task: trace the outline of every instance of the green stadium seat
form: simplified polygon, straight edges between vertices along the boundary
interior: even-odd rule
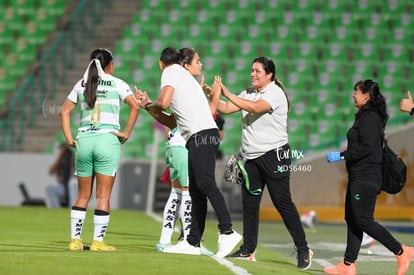
[[[24,76],[27,70],[27,68],[19,63],[19,60],[16,54],[14,53],[12,53],[7,56],[7,68],[8,74],[11,78],[16,80],[19,79]]]
[[[14,20],[19,20],[19,19],[16,14],[15,10],[9,5],[10,6],[5,6],[3,10],[3,7],[0,12],[0,14],[2,21],[6,22],[10,22]]]
[[[158,9],[162,10],[165,8],[161,5],[165,4],[166,1],[153,0],[150,0],[146,1],[141,1],[141,5],[140,8],[143,9]]]
[[[346,62],[350,60],[349,51],[349,47],[347,43],[342,43],[338,42],[340,43],[330,43],[326,48],[325,46],[322,50],[324,51],[323,55],[325,60],[330,60],[334,59],[334,60],[347,63]]]
[[[245,59],[249,59],[253,57],[257,56],[256,48],[252,45],[255,45],[249,41],[242,41],[244,42],[230,43],[228,45],[228,49],[227,47],[229,57],[233,59],[241,58]]]
[[[220,146],[219,148],[222,152],[224,156],[229,156],[233,154],[237,153],[240,151],[241,145],[240,140],[236,141],[231,141],[225,138],[224,139],[220,144]]]
[[[7,52],[12,44],[16,42],[15,41],[14,32],[7,27],[5,21],[0,21],[0,47],[2,48],[3,52],[3,54],[7,54]]]
[[[386,2],[386,6],[387,12],[389,12],[392,14],[396,14],[400,15],[408,12],[410,8],[410,3],[412,8],[412,3],[411,5],[410,1],[401,1],[393,0],[389,0],[387,1]]]
[[[128,82],[129,81],[130,81],[132,77],[132,73],[130,68],[126,66],[115,66],[114,72],[116,75],[118,77]]]
[[[36,11],[35,2],[36,1],[24,0],[14,0],[16,1],[11,1],[11,6],[14,10],[17,16],[20,17],[30,17],[34,15]]]
[[[48,15],[55,17],[61,16],[64,15],[65,11],[66,4],[70,2],[69,0],[38,0],[41,7],[44,7],[47,11]]]
[[[351,96],[354,81],[365,78],[377,79],[384,88],[385,93],[410,88],[410,73],[412,69],[413,31],[408,28],[411,22],[409,10],[414,6],[408,1],[385,0],[380,2],[361,0],[302,0],[294,4],[288,0],[270,0],[265,3],[241,0],[211,1],[204,2],[200,1],[181,0],[172,6],[170,1],[151,0],[143,3],[134,20],[133,25],[125,31],[124,37],[144,42],[137,47],[135,43],[125,54],[121,54],[119,63],[123,70],[128,71],[128,79],[141,85],[151,87],[151,96],[155,97],[158,89],[159,81],[159,70],[156,63],[161,49],[167,44],[188,45],[195,48],[200,54],[203,65],[203,72],[208,83],[216,73],[222,76],[225,83],[235,94],[251,83],[245,72],[249,70],[250,63],[255,56],[262,55],[270,56],[276,61],[277,77],[283,81],[291,98],[292,105],[288,120],[307,121],[297,132],[291,130],[291,141],[309,147],[309,139],[312,144],[322,145],[327,137],[345,136],[349,121],[353,121],[352,114],[354,110]],[[240,124],[239,117],[232,122],[232,116],[226,119],[225,131],[231,141],[240,139],[240,129],[234,132],[228,124],[235,123]],[[225,140],[221,146],[228,152],[234,153],[234,145]],[[136,135],[139,140],[141,128],[137,127]],[[161,27],[161,32],[147,26]],[[396,96],[393,95],[390,100],[394,105]],[[306,104],[300,113],[300,104]],[[166,17],[169,22],[167,26],[163,21]]]
[[[196,0],[180,0],[179,2],[179,6],[181,10],[188,10],[192,12],[197,11],[199,11],[203,7],[205,2],[204,1]]]
[[[398,43],[394,43],[396,44],[388,44],[390,45],[386,47],[382,47],[378,50],[381,52],[381,57],[380,61],[392,60],[401,64],[402,64],[408,61],[413,61],[414,57],[410,57],[410,55],[409,50],[405,47]]]
[[[392,22],[391,17],[388,13],[384,14],[377,12],[371,14],[369,22],[370,22],[371,27],[379,31],[384,31],[389,32],[392,28]]]
[[[277,27],[276,33],[275,35],[281,40],[285,42],[289,42],[293,43],[298,42],[302,39],[303,33],[302,35],[302,30],[299,28],[294,28],[290,29],[286,26],[282,25],[284,26],[281,26]]]
[[[295,135],[299,136],[303,135],[302,136],[306,134],[306,129],[312,122],[313,121],[309,118],[303,117],[295,117],[293,112],[289,112],[288,116],[287,127],[288,132],[290,136]]]
[[[36,58],[37,50],[37,46],[33,44],[29,44],[28,38],[22,37],[18,39],[16,45],[15,43],[14,53],[16,53],[17,59],[20,64],[18,65],[27,64],[33,62]]]
[[[45,7],[41,7],[40,6],[36,13],[31,19],[32,21],[36,22],[37,28],[41,31],[48,33],[52,32],[56,27],[56,17],[49,14]]]
[[[8,28],[17,35],[19,35],[25,30],[26,26],[25,22],[19,18],[17,17],[16,17],[11,20],[7,22],[7,28]]]
[[[12,75],[11,74],[9,68],[11,67],[8,65],[3,65],[1,66],[0,67],[0,93],[5,94],[3,95],[10,94],[15,91],[14,90],[16,86],[16,78]]]
[[[34,45],[32,46],[38,47],[42,46],[45,43],[46,39],[47,33],[39,28],[37,24],[37,22],[31,21],[27,23],[27,28],[21,33],[21,37],[24,37],[29,45]]]

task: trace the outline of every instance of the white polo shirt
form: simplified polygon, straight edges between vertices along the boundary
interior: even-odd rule
[[[192,135],[203,130],[217,128],[217,126],[210,111],[209,104],[200,84],[196,80],[187,70],[180,65],[176,64],[172,64],[164,69],[161,76],[161,89],[166,86],[170,86],[174,88],[174,93],[172,99],[170,108],[174,115],[181,134],[187,141],[191,135]]]
[[[250,113],[243,110],[242,113],[243,118],[242,119],[243,124],[242,131],[242,149],[247,159],[253,159],[261,156],[271,150],[282,146],[288,143],[287,126],[287,120],[288,104],[287,99],[282,89],[273,82],[272,82],[260,92],[256,92],[248,93],[244,90],[239,96],[249,100],[256,101],[260,99],[267,101],[271,107],[271,111],[264,113]]]

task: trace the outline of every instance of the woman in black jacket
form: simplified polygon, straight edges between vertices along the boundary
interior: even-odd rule
[[[326,158],[329,163],[345,159],[348,176],[348,183],[345,204],[345,218],[347,225],[347,245],[343,261],[334,267],[325,268],[324,272],[328,274],[344,274],[349,275],[356,274],[356,268],[355,264],[360,250],[363,231],[378,241],[395,254],[398,264],[398,270],[397,275],[402,275],[407,271],[413,254],[414,248],[401,244],[380,224],[374,220],[374,214],[376,199],[380,192],[382,177],[382,154],[383,135],[388,117],[385,99],[381,93],[377,82],[370,80],[362,80],[355,84],[353,97],[355,106],[358,110],[355,115],[354,123],[347,133],[347,149],[342,152],[328,152]]]

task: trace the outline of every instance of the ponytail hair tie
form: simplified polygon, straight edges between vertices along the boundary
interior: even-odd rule
[[[101,64],[99,60],[100,59],[92,59],[87,67],[87,68],[84,73],[83,78],[84,83],[86,83],[88,78],[89,72],[90,67],[93,62],[94,62],[97,68],[99,78],[101,79],[105,79],[107,74],[103,71]]]

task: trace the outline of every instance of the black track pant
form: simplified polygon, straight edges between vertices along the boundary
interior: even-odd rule
[[[189,190],[192,201],[191,222],[191,229],[186,241],[193,245],[198,246],[204,231],[207,211],[207,197],[210,202],[218,219],[218,227],[221,233],[232,231],[232,225],[230,215],[226,206],[224,198],[216,183],[215,176],[216,155],[220,142],[218,129],[209,129],[197,133],[191,136],[187,142],[186,146],[189,153]]]
[[[291,197],[290,186],[290,174],[289,167],[291,163],[290,154],[290,146],[287,144],[277,150],[273,150],[256,159],[249,160],[244,164],[249,178],[250,190],[254,190],[258,188],[264,189],[267,186],[272,202],[280,214],[291,236],[298,251],[307,251],[308,247],[303,227],[296,207]],[[244,242],[242,247],[244,251],[251,253],[255,251],[258,241],[259,211],[262,195],[257,196],[250,193],[244,185],[242,188],[243,214],[243,232]]]
[[[374,220],[374,213],[377,197],[380,187],[379,185],[380,179],[367,179],[361,180],[359,177],[349,179],[346,196],[345,205],[345,218],[347,225],[347,246],[344,257],[344,260],[352,263],[356,261],[360,250],[363,232],[365,232],[372,237],[384,245],[388,249],[395,254],[401,251],[402,248],[400,243],[380,224]]]

